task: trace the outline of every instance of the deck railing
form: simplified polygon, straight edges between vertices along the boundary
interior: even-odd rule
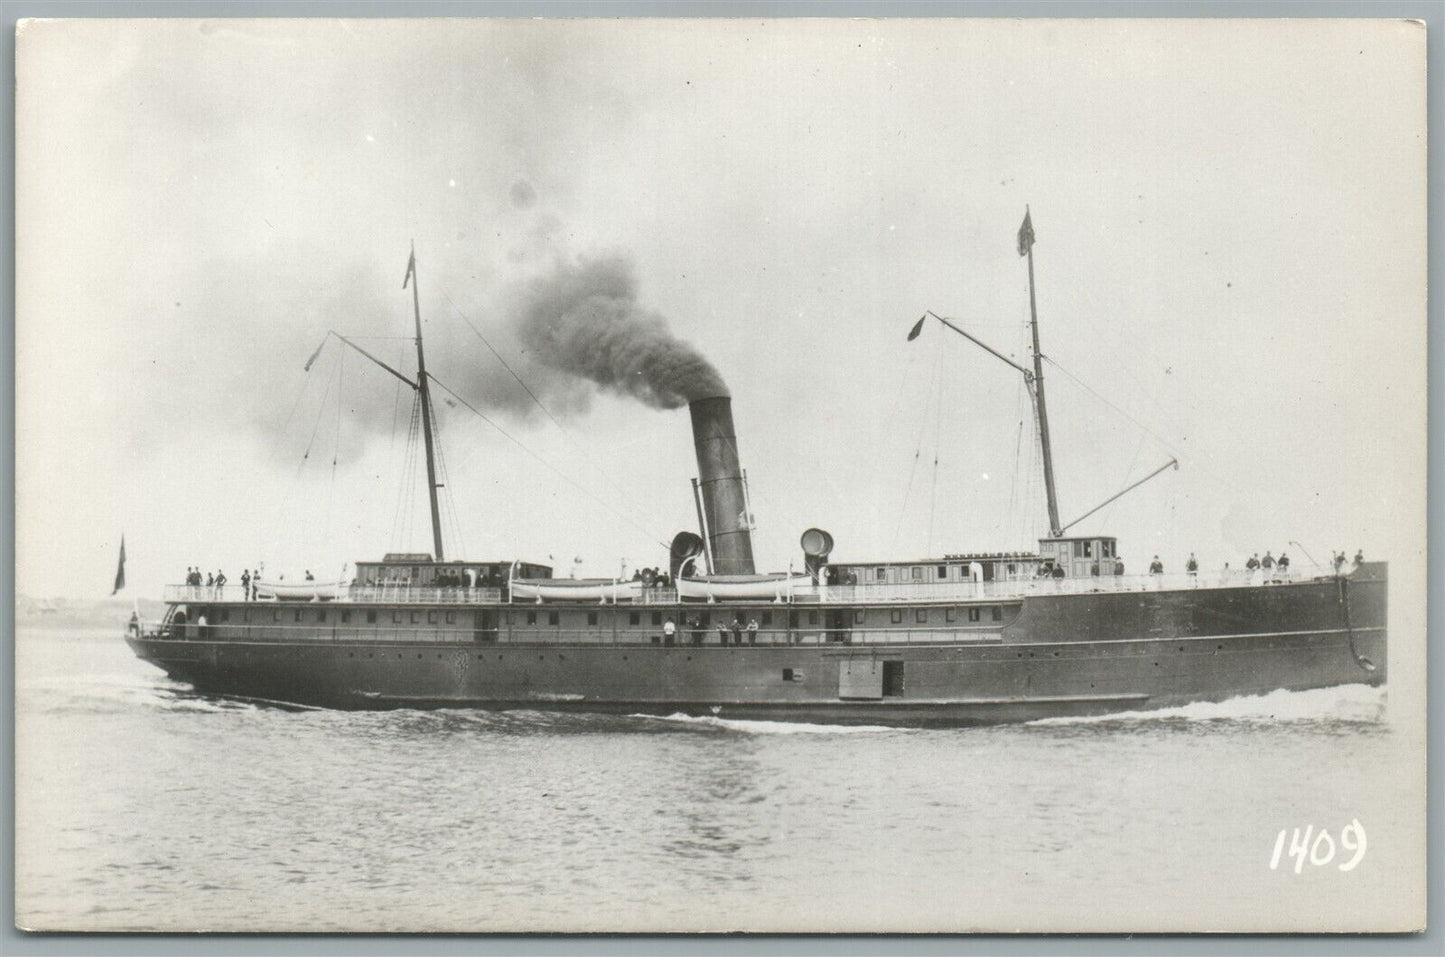
[[[1195,574],[1134,575],[1064,578],[1032,578],[1019,580],[877,583],[808,586],[783,595],[782,603],[818,603],[865,604],[869,603],[1010,600],[1042,595],[1129,592],[1207,588],[1257,587],[1310,579],[1330,572],[1314,565],[1249,573],[1242,569]],[[438,587],[403,584],[325,586],[309,598],[298,596],[279,600],[284,602],[319,601],[367,603],[460,605],[493,604],[502,600],[501,588]],[[164,589],[165,602],[247,601],[246,590],[239,585],[219,586],[167,585]],[[675,605],[679,601],[675,589],[649,586],[635,599],[617,603],[627,605]],[[757,604],[777,602],[770,596],[745,601]],[[536,603],[532,599],[512,598],[512,603],[519,606]],[[279,599],[257,598],[267,602]]]

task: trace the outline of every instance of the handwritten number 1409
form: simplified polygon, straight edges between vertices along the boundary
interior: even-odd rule
[[[1334,861],[1338,852],[1342,862],[1338,864],[1338,870],[1346,872],[1353,870],[1361,861],[1366,853],[1367,841],[1365,830],[1357,819],[1353,820],[1341,830],[1338,849],[1334,839],[1324,827],[1315,832],[1313,824],[1303,828],[1281,829],[1274,844],[1270,865],[1271,870],[1278,869],[1285,851],[1294,861],[1294,872],[1300,875],[1306,863],[1316,867],[1323,867]],[[1348,860],[1342,860],[1347,854],[1351,855]]]

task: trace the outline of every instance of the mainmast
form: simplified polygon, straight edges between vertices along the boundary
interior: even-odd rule
[[[1035,239],[1029,210],[1026,204],[1026,214],[1018,235],[1018,250],[1021,256],[1027,256],[1028,269],[1032,343],[1033,373],[1031,388],[1038,420],[1043,463],[1050,536],[1056,537],[1062,534],[1057,503],[1042,367],[1037,316],[1032,249]]]
[[[444,561],[435,469],[432,412],[427,373],[425,367],[422,330],[420,322],[419,297],[417,286],[415,257],[413,244],[403,285],[404,290],[409,282],[413,293],[418,371],[417,376],[417,386],[420,398],[426,460],[429,501],[434,543],[435,561],[440,562]]]

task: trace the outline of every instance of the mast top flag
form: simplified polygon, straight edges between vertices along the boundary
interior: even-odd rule
[[[1035,236],[1032,225],[1030,212],[1026,204],[1026,213],[1018,234],[1017,243],[1018,253],[1020,257],[1028,255],[1035,241]]]
[[[118,566],[114,581],[112,595],[116,594],[126,585],[125,574],[125,568],[126,554],[125,549],[124,536],[122,535],[119,552]]]

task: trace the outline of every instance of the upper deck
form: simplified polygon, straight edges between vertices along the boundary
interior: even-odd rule
[[[1036,595],[1107,593],[1214,588],[1248,588],[1308,580],[1332,574],[1328,569],[1310,564],[1270,572],[1233,570],[1194,574],[1152,574],[1050,578],[1034,577],[997,580],[883,581],[803,586],[768,602],[778,604],[823,604],[856,605],[902,603],[959,603],[1019,600]],[[506,597],[505,589],[493,587],[444,587],[410,584],[355,584],[326,587],[328,597],[309,600],[362,605],[525,605],[542,603],[527,599]],[[229,584],[223,587],[165,585],[164,600],[172,605],[190,602],[241,603],[248,599],[242,586]],[[635,598],[614,603],[626,605],[654,606],[679,604],[679,597],[673,588],[647,587]],[[260,598],[255,601],[291,604],[308,600]],[[550,604],[582,605],[588,601],[546,602]],[[735,602],[758,605],[758,598]]]

